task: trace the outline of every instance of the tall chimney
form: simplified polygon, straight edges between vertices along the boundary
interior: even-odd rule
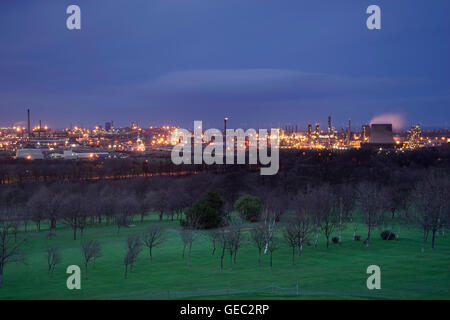
[[[331,143],[331,130],[332,132],[331,123],[331,116],[328,116],[328,147],[330,147]]]
[[[31,135],[30,120],[30,109],[27,109],[28,123],[28,128],[27,126],[28,134],[28,138],[29,140],[31,139]]]
[[[348,124],[348,131],[347,140],[347,144],[349,147],[351,140],[351,119],[349,119]]]
[[[224,157],[226,154],[226,134],[227,126],[227,122],[229,118],[227,117],[225,117],[224,120],[224,135],[223,133],[224,141]]]
[[[331,120],[331,116],[328,116],[328,133],[330,136],[332,127]]]

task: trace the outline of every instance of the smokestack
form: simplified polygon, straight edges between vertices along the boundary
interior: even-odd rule
[[[328,147],[332,146],[331,145],[331,130],[332,132],[331,123],[331,116],[328,116]]]
[[[351,137],[351,119],[349,119],[348,124],[348,128],[347,141],[347,145],[350,145]]]
[[[28,138],[30,141],[31,137],[30,121],[30,109],[27,109],[27,115],[28,119],[27,122]]]
[[[225,117],[224,120],[224,135],[226,135],[227,125],[227,123],[228,117]]]
[[[330,136],[331,130],[331,116],[329,116],[328,119],[328,133]]]
[[[40,140],[41,135],[41,131],[42,125],[41,124],[41,120],[39,120],[39,131],[38,136]]]
[[[224,140],[224,145],[223,143],[225,152],[224,156],[225,156],[226,152],[226,134],[227,126],[227,122],[229,118],[227,117],[225,117],[224,120],[224,136],[223,134]]]

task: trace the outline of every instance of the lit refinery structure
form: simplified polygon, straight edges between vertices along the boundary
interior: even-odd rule
[[[308,124],[306,132],[300,131],[298,129],[298,125],[295,126],[295,131],[293,130],[294,126],[286,126],[284,130],[281,132],[280,139],[280,147],[283,148],[310,149],[337,149],[360,148],[360,135],[356,132],[352,132],[351,127],[351,121],[349,120],[347,128],[343,128],[339,133],[332,125],[332,120],[330,115],[328,118],[328,125],[326,130],[321,130],[318,122],[314,126],[314,132],[312,123]]]
[[[392,124],[388,123],[372,124],[366,124],[362,126],[360,130],[353,130],[351,124],[351,120],[349,120],[347,126],[342,128],[338,131],[332,125],[331,117],[328,117],[328,126],[326,130],[321,130],[318,123],[315,124],[314,129],[311,123],[307,125],[306,131],[299,131],[297,125],[287,125],[281,133],[280,138],[280,148],[303,149],[338,149],[338,150],[363,148],[368,149],[415,149],[423,147],[434,147],[450,143],[450,130],[429,130],[425,133],[419,124],[415,125],[409,131],[400,131],[394,133]]]
[[[178,141],[172,141],[171,137],[178,127],[169,126],[141,128],[135,121],[128,127],[117,127],[112,120],[105,123],[104,127],[98,125],[93,128],[85,128],[76,126],[60,130],[51,129],[48,125],[42,125],[42,121],[37,121],[38,125],[32,126],[31,113],[28,108],[26,125],[18,125],[4,128],[0,128],[0,158],[12,158],[32,160],[45,159],[94,159],[110,157],[116,158],[121,157],[147,155],[157,152],[168,153]],[[379,149],[416,149],[422,147],[433,147],[450,143],[450,130],[422,130],[420,125],[416,125],[407,131],[393,132],[392,124],[378,124],[364,125],[359,129],[353,129],[349,120],[347,125],[338,129],[333,126],[331,115],[327,117],[327,128],[321,129],[319,123],[309,123],[304,130],[299,129],[299,125],[287,125],[279,131],[280,149],[331,149],[340,150],[364,148]],[[224,117],[224,132],[228,128],[229,117]],[[250,140],[245,144],[250,147]]]
[[[170,126],[140,128],[136,122],[132,122],[129,127],[115,127],[113,121],[105,122],[105,129],[98,125],[93,128],[85,128],[78,126],[58,130],[52,129],[47,125],[43,125],[41,120],[35,122],[39,124],[33,127],[30,109],[26,109],[26,124],[0,128],[0,158],[11,158],[31,160],[52,159],[94,159],[110,157],[116,158],[162,151],[167,152],[171,146],[170,141],[171,133],[177,128]]]

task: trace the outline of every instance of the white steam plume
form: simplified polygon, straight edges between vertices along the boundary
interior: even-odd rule
[[[398,130],[404,128],[405,122],[406,122],[405,117],[403,114],[393,113],[385,113],[387,114],[383,114],[375,116],[371,119],[370,124],[392,124],[394,130]]]

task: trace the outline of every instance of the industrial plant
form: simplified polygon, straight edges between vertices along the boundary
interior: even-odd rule
[[[128,127],[116,127],[113,120],[105,122],[104,126],[98,125],[92,128],[85,128],[76,126],[59,130],[51,128],[47,125],[42,125],[42,120],[34,121],[38,125],[32,126],[31,111],[27,109],[27,126],[16,126],[0,128],[0,157],[33,160],[55,159],[70,160],[89,160],[105,158],[125,158],[129,156],[149,155],[157,153],[167,154],[176,142],[171,141],[171,136],[178,128],[174,126],[150,127],[143,128],[136,122],[132,122]],[[332,119],[329,115],[326,129],[321,128],[319,123],[309,123],[303,131],[298,125],[286,125],[280,129],[280,148],[287,149],[328,149],[333,150],[362,149],[415,149],[425,147],[436,147],[450,142],[450,130],[434,130],[422,131],[420,124],[415,125],[409,130],[394,131],[391,123],[378,123],[366,124],[359,128],[353,128],[350,119],[345,128],[336,129],[332,124]],[[229,118],[225,116],[223,130],[226,131]]]

